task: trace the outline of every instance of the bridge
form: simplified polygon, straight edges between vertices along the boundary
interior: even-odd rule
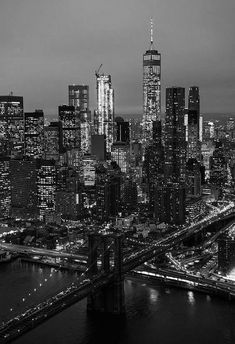
[[[205,229],[208,225],[215,224],[221,221],[228,222],[235,218],[235,205],[226,207],[219,213],[213,214],[193,225],[183,227],[165,237],[158,240],[148,246],[142,245],[141,249],[124,257],[123,251],[125,236],[123,233],[90,233],[88,236],[88,262],[86,271],[82,274],[78,282],[73,284],[66,289],[55,295],[42,303],[31,308],[24,313],[4,323],[0,329],[0,343],[8,342],[36,326],[50,317],[86,297],[87,297],[87,307],[88,311],[103,312],[118,314],[125,312],[124,279],[124,275],[137,267],[161,254],[162,254],[189,237]],[[101,262],[100,267],[98,262]]]

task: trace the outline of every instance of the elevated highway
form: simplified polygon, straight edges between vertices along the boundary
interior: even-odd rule
[[[31,247],[31,246],[18,245],[6,243],[0,241],[0,249],[3,250],[15,253],[30,255],[39,256],[44,256],[56,258],[80,259],[84,259],[84,255],[79,255],[68,253],[62,251],[50,250],[42,248]]]

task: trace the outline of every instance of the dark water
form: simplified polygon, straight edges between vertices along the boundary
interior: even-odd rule
[[[127,280],[125,284],[126,304],[126,317],[96,316],[87,315],[86,308],[86,299],[67,309],[13,342],[19,344],[40,344],[44,343],[59,344],[63,343],[70,344],[96,343],[111,344],[142,344],[146,343],[153,344],[165,344],[170,343],[179,344],[208,344],[212,343],[235,344],[235,303],[230,303],[226,300],[205,295],[172,288],[168,289],[155,284]],[[47,268],[43,269],[35,266],[15,262],[8,265],[0,265],[0,321],[6,318],[9,314],[23,309],[32,303],[39,301],[60,289],[74,280],[74,276],[68,273],[54,272]],[[27,298],[28,293],[36,287],[36,292]],[[10,312],[9,308],[13,305],[16,309]],[[25,302],[22,301],[22,295],[25,295]],[[42,286],[38,287],[41,282]]]

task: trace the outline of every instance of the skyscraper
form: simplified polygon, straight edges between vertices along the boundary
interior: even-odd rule
[[[153,127],[153,121],[160,120],[161,108],[161,54],[154,48],[153,41],[153,26],[151,22],[150,46],[143,56],[143,142],[146,147],[147,142],[152,135]]]
[[[40,220],[43,220],[47,212],[54,211],[55,209],[55,203],[56,181],[56,170],[55,161],[53,160],[40,160],[39,162],[38,160],[37,181],[38,203],[39,212],[39,216]]]
[[[0,209],[1,217],[9,217],[11,208],[11,193],[10,174],[10,165],[9,158],[7,157],[0,157]]]
[[[62,144],[64,149],[67,150],[80,147],[79,136],[79,119],[75,112],[75,106],[62,105],[58,107],[59,115],[59,121],[61,122],[62,128]]]
[[[25,113],[25,155],[34,158],[41,158],[43,153],[43,149],[44,119],[44,114],[42,110],[35,110],[35,112],[29,113]]]
[[[123,173],[127,173],[129,169],[130,161],[130,146],[124,142],[115,142],[112,146],[112,150],[111,154],[112,160],[116,162],[121,169],[121,170]]]
[[[15,96],[11,94],[7,96],[0,96],[0,154],[3,155],[15,155],[15,156],[23,154],[24,138],[24,128],[23,105],[23,97]]]
[[[89,86],[87,85],[74,85],[74,84],[68,86],[69,98],[69,106],[74,106],[74,107],[79,109],[79,111],[87,111],[89,108]]]
[[[180,87],[166,88],[166,108],[165,131],[165,178],[167,182],[180,183],[180,182],[184,183],[185,181],[186,148],[185,135],[184,117],[185,97],[185,89]]]
[[[145,152],[145,156],[143,168],[143,173],[145,181],[147,188],[147,194],[149,201],[149,209],[153,211],[154,201],[154,193],[156,185],[162,184],[164,167],[164,152],[162,142],[162,129],[160,120],[153,122],[153,139],[151,143],[147,146]]]
[[[79,138],[81,151],[85,154],[90,152],[91,138],[91,113],[89,110],[89,85],[69,85],[69,105],[74,106],[75,110],[75,115],[77,119],[79,126]]]
[[[165,150],[164,173],[164,185],[156,186],[155,211],[155,216],[159,221],[177,225],[185,223],[185,175],[186,153],[186,146],[184,120],[185,96],[185,89],[180,87],[166,88],[166,112],[165,135]]]
[[[25,160],[17,159],[10,159],[10,172],[11,192],[11,196],[12,216],[23,218],[37,218],[38,214],[38,210],[37,185],[37,159],[30,159]]]
[[[48,126],[44,128],[44,159],[49,160],[53,160],[58,161],[59,159],[59,155],[62,149],[62,127],[61,122],[57,121],[59,122],[51,122]]]
[[[96,73],[97,100],[97,108],[94,115],[94,124],[95,134],[102,135],[106,135],[106,148],[107,152],[111,152],[111,147],[113,143],[114,127],[114,91],[111,84],[111,76],[109,75],[100,74]]]
[[[201,153],[200,132],[200,101],[199,88],[195,86],[191,87],[190,87],[189,91],[188,102],[188,152],[188,159],[191,158],[195,159],[200,162],[201,158]]]
[[[227,274],[234,268],[235,264],[235,240],[234,236],[226,234],[221,234],[223,235],[219,237],[218,244],[218,269],[225,274]]]
[[[129,121],[123,121],[125,120],[121,117],[116,117],[115,120],[114,141],[116,142],[129,143],[130,141],[130,136]]]
[[[106,140],[105,135],[92,135],[91,140],[91,152],[92,156],[95,156],[98,161],[102,161],[106,160]]]

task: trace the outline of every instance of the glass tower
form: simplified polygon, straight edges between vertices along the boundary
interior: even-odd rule
[[[200,133],[200,101],[199,88],[195,86],[191,87],[190,87],[189,91],[188,102],[188,158],[192,158],[196,159],[199,163],[201,160],[201,154]]]
[[[153,27],[151,21],[150,49],[145,52],[143,56],[143,141],[144,147],[149,139],[152,138],[153,128],[153,121],[160,120],[161,108],[161,54],[154,48],[153,41]]]
[[[95,111],[94,122],[95,134],[102,135],[106,135],[106,148],[107,152],[111,152],[111,148],[113,143],[114,127],[114,92],[112,88],[111,81],[111,76],[102,74],[101,75],[97,74],[96,76],[97,84],[97,110]]]

